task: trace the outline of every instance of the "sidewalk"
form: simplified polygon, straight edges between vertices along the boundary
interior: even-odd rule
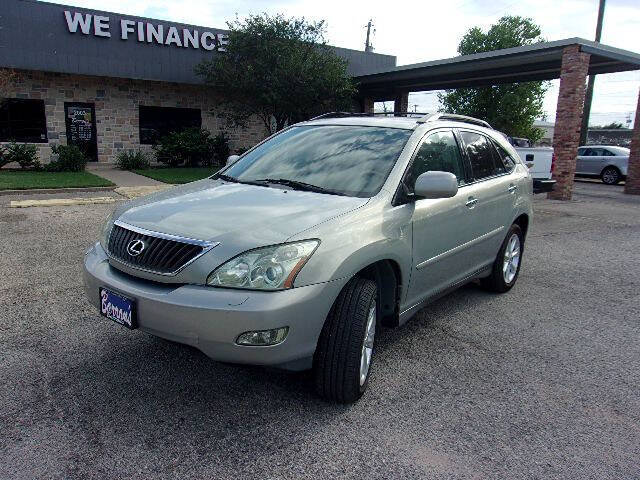
[[[117,187],[76,189],[50,189],[46,191],[34,190],[8,192],[9,206],[13,208],[60,206],[66,206],[111,203],[126,199],[131,199],[165,190],[174,186],[128,171],[119,170],[110,165],[90,164],[85,169],[93,174],[106,179],[114,183]],[[93,197],[88,194],[99,191],[104,192],[102,196]],[[20,195],[14,201],[10,198],[15,195]],[[113,195],[104,190],[113,191]]]
[[[165,186],[166,188],[167,184],[158,181],[129,171],[120,170],[114,167],[110,168],[103,166],[105,165],[88,164],[86,170],[96,175],[106,179],[114,183],[118,187]]]

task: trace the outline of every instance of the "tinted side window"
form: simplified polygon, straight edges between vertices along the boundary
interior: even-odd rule
[[[587,150],[583,148],[579,148],[578,151],[578,156],[584,156],[586,151]]]
[[[509,152],[496,142],[492,142],[497,152],[499,161],[504,169],[504,172],[511,172],[515,166],[516,163]]]
[[[464,177],[461,154],[457,143],[452,131],[440,131],[430,135],[423,141],[418,150],[406,177],[405,182],[410,191],[413,191],[415,182],[419,175],[428,171],[443,171],[453,173],[457,177],[459,186],[464,183]]]
[[[465,144],[466,151],[472,167],[473,177],[478,180],[495,175],[497,173],[495,168],[491,144],[483,135],[467,131],[460,131],[461,135]]]
[[[606,149],[602,149],[602,155],[605,156],[615,156],[615,154],[610,151]]]

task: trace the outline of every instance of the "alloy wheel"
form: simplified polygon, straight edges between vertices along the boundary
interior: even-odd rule
[[[360,386],[364,385],[370,368],[373,349],[375,336],[376,322],[376,304],[374,301],[369,310],[367,318],[367,323],[365,331],[365,336],[363,342],[361,354],[360,373]]]
[[[517,234],[513,234],[509,240],[505,252],[503,263],[503,277],[506,284],[510,284],[514,279],[518,271],[518,267],[520,262],[521,252],[520,238]]]

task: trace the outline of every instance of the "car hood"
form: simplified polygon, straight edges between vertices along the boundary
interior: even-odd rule
[[[115,213],[118,220],[144,229],[203,240],[224,242],[230,239],[245,248],[274,244],[286,241],[289,237],[330,219],[367,204],[368,199],[315,193],[274,187],[266,187],[235,183],[229,183],[219,180],[205,179],[134,200]]]

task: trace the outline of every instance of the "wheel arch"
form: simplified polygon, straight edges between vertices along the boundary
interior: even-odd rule
[[[623,175],[620,166],[612,163],[610,163],[603,167],[600,172],[600,176],[602,176],[605,170],[609,168],[615,168],[621,176]]]
[[[399,304],[401,289],[403,283],[401,267],[395,260],[387,258],[375,261],[358,271],[355,275],[360,277],[369,279],[376,282],[378,290],[379,306],[382,323],[386,326],[397,326],[399,319]]]
[[[530,218],[529,220],[529,215],[525,213],[523,213],[516,218],[513,223],[518,225],[522,231],[523,232],[523,236],[526,238],[529,226]]]

